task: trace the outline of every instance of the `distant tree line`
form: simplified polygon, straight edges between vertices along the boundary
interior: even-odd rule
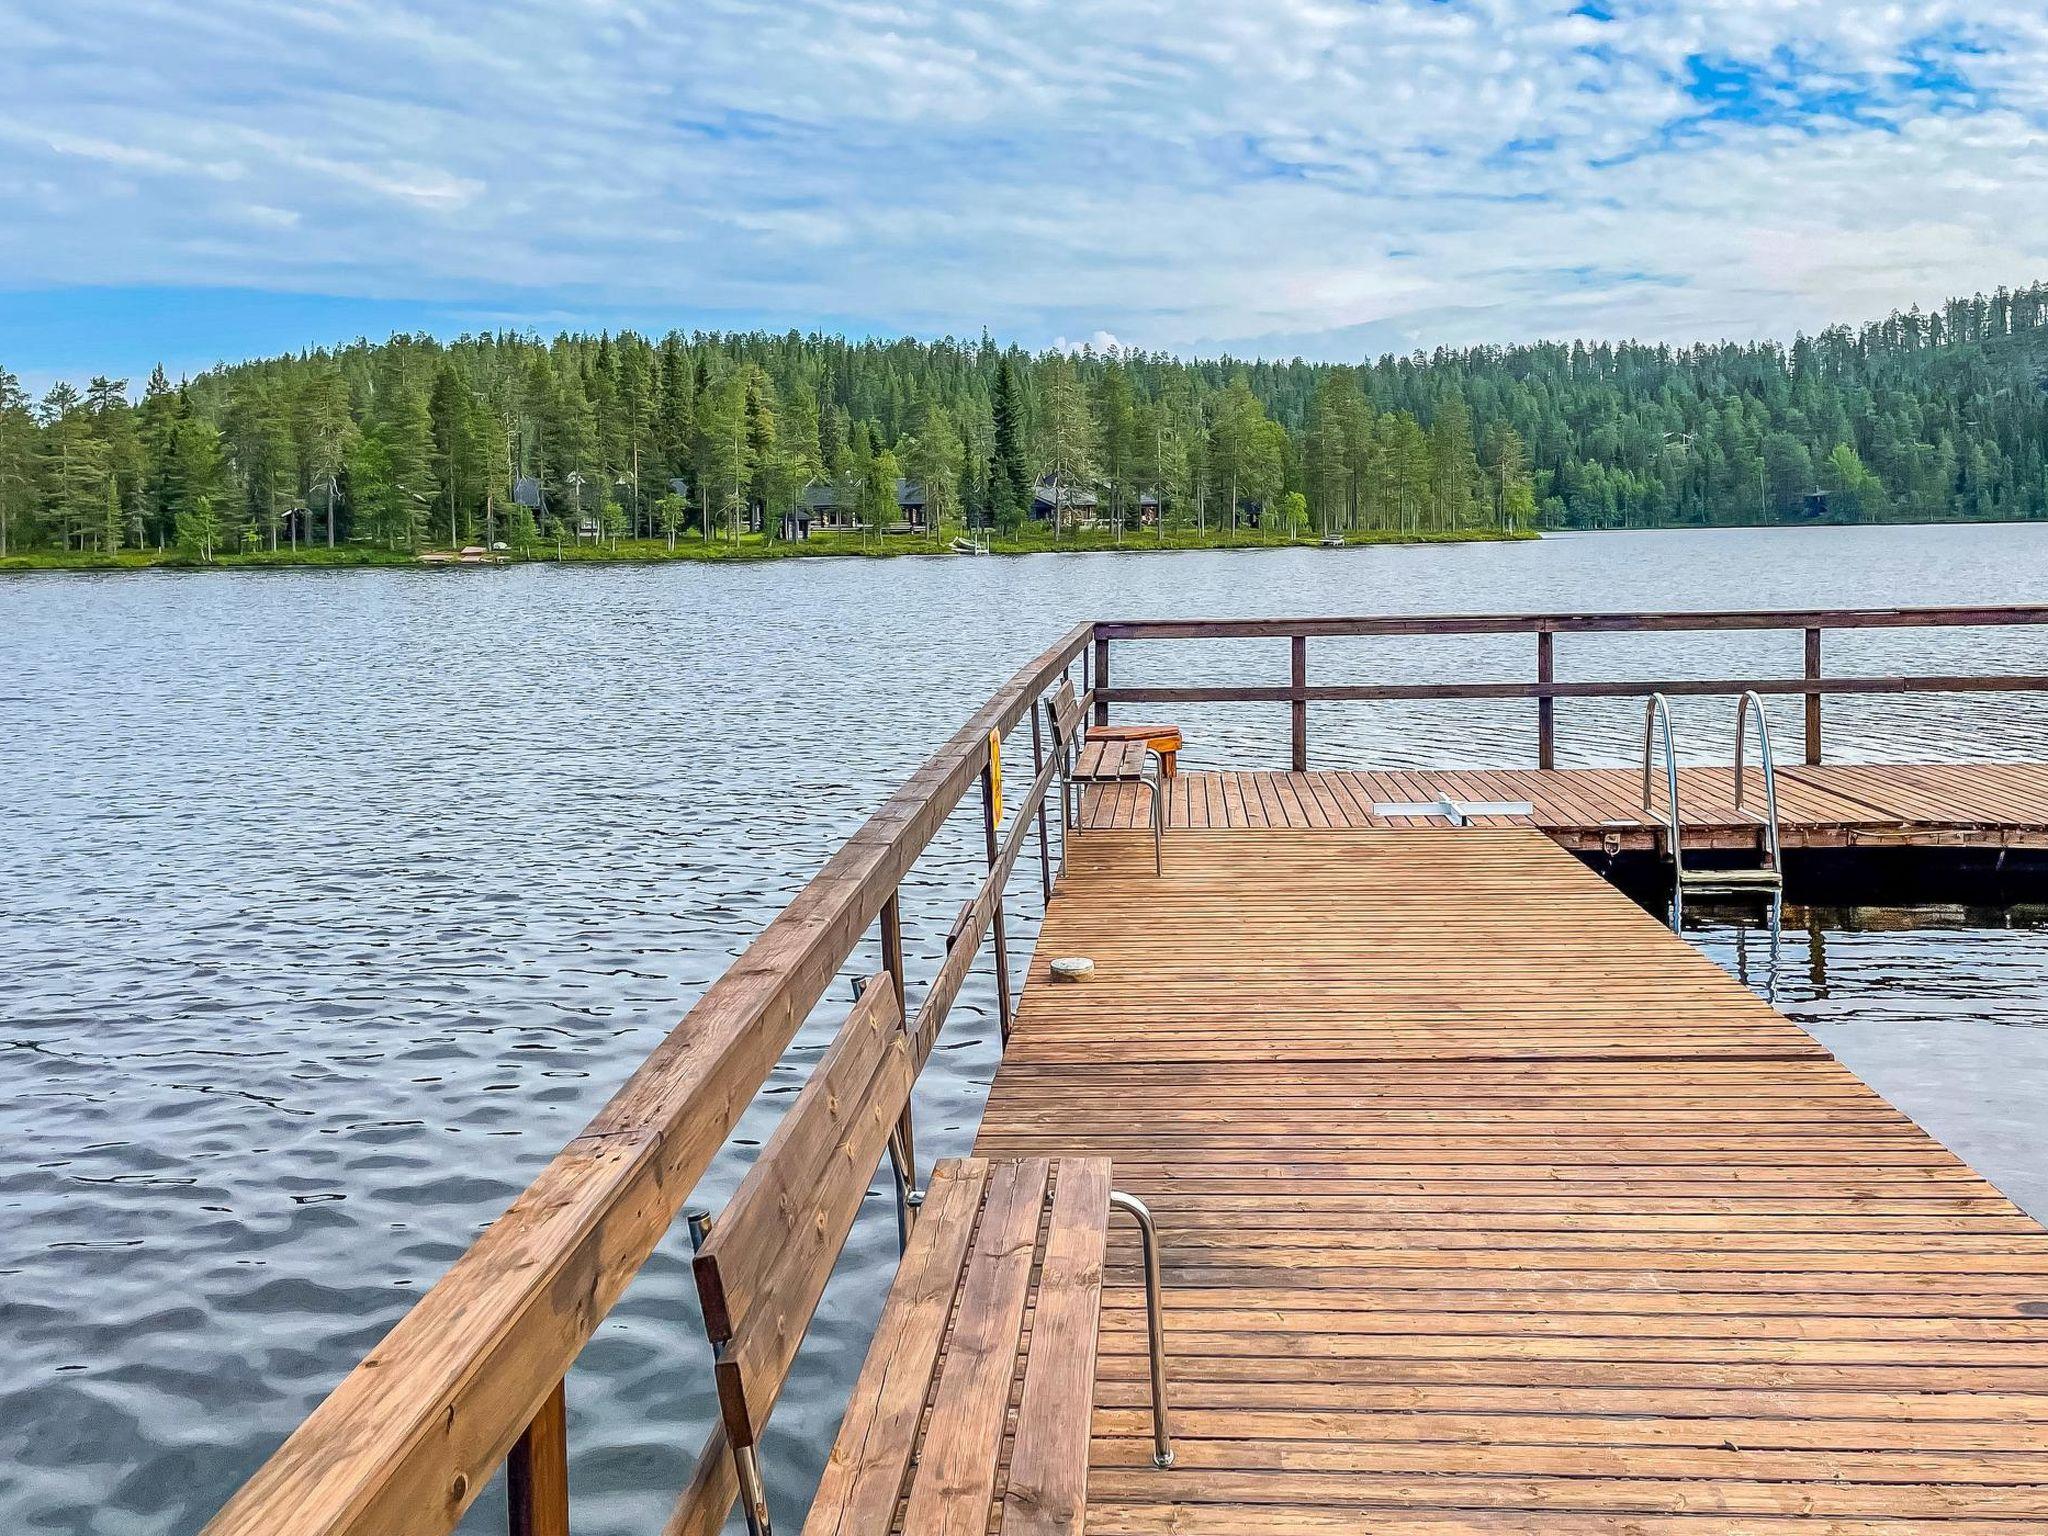
[[[1007,530],[1085,490],[1102,521],[1131,526],[1143,497],[1156,502],[1162,527],[1208,534],[1253,522],[1298,533],[1737,524],[1812,519],[1865,522],[2048,516],[2048,285],[2034,285],[1776,345],[1539,344],[1388,357],[1368,366],[1182,359],[1138,352],[1028,354],[990,341],[856,342],[817,334],[475,335],[446,344],[418,335],[217,368],[175,384],[158,368],[136,398],[125,380],[100,377],[32,399],[0,369],[0,551],[181,548],[199,554],[360,540],[399,550],[487,541],[529,546],[564,536],[717,539],[757,527],[774,538],[782,515],[820,484],[871,526],[892,519],[899,475],[925,488],[933,529],[962,524]]]

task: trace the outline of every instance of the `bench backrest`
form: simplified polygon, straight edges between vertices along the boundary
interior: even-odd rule
[[[1080,742],[1083,732],[1083,710],[1070,678],[1063,677],[1051,697],[1045,701],[1046,714],[1052,734],[1055,751],[1065,753]]]
[[[708,1336],[716,1348],[718,1392],[727,1441],[736,1448],[756,1445],[890,1137],[907,1107],[915,1072],[893,983],[885,973],[867,983],[848,1019],[771,1136],[694,1259]]]

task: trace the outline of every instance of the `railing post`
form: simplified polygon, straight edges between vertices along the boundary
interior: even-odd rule
[[[1036,809],[1037,837],[1041,867],[1042,888],[1044,900],[1049,903],[1053,894],[1053,881],[1050,859],[1047,804],[1049,793],[1041,796]],[[1034,784],[1043,772],[1045,763],[1040,716],[1040,702],[1034,698],[1030,707],[1033,752]]]
[[[1297,635],[1291,638],[1290,648],[1291,654],[1291,765],[1294,772],[1307,772],[1307,636]]]
[[[998,889],[993,905],[992,919],[993,945],[996,967],[999,1021],[1001,1040],[1007,1045],[1012,1027],[1012,1007],[1005,918],[1002,894]],[[984,765],[981,776],[983,795],[986,857],[992,871],[999,858],[998,828],[999,812],[996,796],[995,766],[992,756]]]
[[[1822,760],[1822,695],[1816,691],[1805,694],[1805,760],[1808,765],[1819,765]],[[1818,681],[1822,674],[1821,640],[1822,632],[1818,627],[1805,629],[1804,660],[1804,676],[1809,681]]]
[[[559,1380],[539,1411],[515,1443],[507,1461],[508,1536],[569,1536],[565,1389]]]
[[[1103,693],[1109,685],[1110,674],[1109,651],[1109,639],[1098,632],[1094,642],[1094,687],[1096,694],[1094,709],[1094,724],[1099,725],[1108,725],[1108,703]]]
[[[883,962],[894,990],[901,1027],[908,1029],[910,1018],[907,1004],[899,889],[891,893],[882,908],[880,916],[880,933]],[[916,1166],[913,1118],[910,1104],[907,1099],[899,1118],[898,1131],[906,1177],[913,1189],[916,1184]]]
[[[1539,769],[1547,771],[1555,768],[1555,700],[1545,694],[1538,699],[1538,747]],[[1537,631],[1537,680],[1540,687],[1554,683],[1554,633],[1547,629]]]

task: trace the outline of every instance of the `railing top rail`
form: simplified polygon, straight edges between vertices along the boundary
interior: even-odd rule
[[[1085,647],[1094,629],[1083,623],[1007,682],[859,828],[707,991],[586,1127],[304,1422],[206,1528],[209,1536],[446,1536],[498,1466],[653,1249],[793,1035],[943,822],[984,770],[990,731],[1006,733]]]
[[[1236,619],[1156,619],[1102,620],[1093,627],[1097,639],[1164,639],[1467,635],[1531,633],[1613,633],[1675,631],[1834,629],[2018,626],[2048,624],[2048,605],[1997,605],[1968,607],[1850,608],[1799,610],[1413,615]]]

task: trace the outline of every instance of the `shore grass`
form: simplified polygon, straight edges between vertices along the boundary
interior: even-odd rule
[[[823,534],[795,544],[748,533],[739,539],[680,537],[672,549],[664,538],[538,545],[505,556],[506,563],[647,564],[816,558],[884,558],[949,554],[953,532],[937,540],[906,535]],[[413,552],[355,544],[329,549],[324,546],[216,555],[208,562],[185,550],[132,550],[113,553],[35,550],[0,557],[0,572],[394,567],[435,568],[420,555],[446,550]],[[1056,541],[1046,529],[1034,527],[991,540],[991,554],[1101,553],[1206,550],[1247,550],[1317,547],[1313,538],[1262,537],[1257,530],[1200,534],[1192,530],[1126,532],[1120,540],[1108,529],[1069,530]],[[1419,533],[1360,531],[1345,535],[1347,547],[1410,544],[1493,542],[1537,538],[1527,531],[1468,530]]]

